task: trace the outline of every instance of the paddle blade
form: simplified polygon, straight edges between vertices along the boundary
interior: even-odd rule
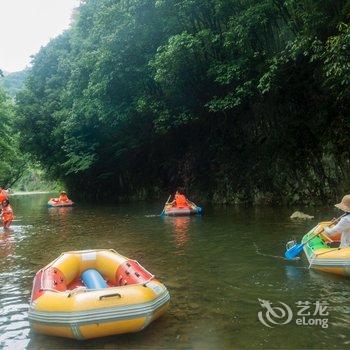
[[[196,206],[197,215],[198,214],[203,214],[204,210],[202,207],[200,207]]]
[[[297,244],[290,248],[291,249],[286,250],[285,254],[285,258],[289,260],[291,260],[295,258],[300,254],[303,249],[303,245],[305,244],[299,243],[301,244]]]

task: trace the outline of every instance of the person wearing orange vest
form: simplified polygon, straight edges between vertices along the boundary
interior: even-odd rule
[[[61,191],[59,198],[59,202],[65,202],[69,201],[69,199],[65,191]]]
[[[5,228],[9,228],[14,218],[13,211],[11,206],[8,200],[7,199],[1,202],[2,207],[1,216],[1,218],[3,223],[3,227]]]
[[[6,200],[8,200],[8,195],[6,191],[1,187],[0,188],[0,203],[1,203]]]
[[[182,194],[182,190],[180,189],[178,189],[175,194],[175,198],[173,202],[171,202],[172,206],[174,206],[178,208],[186,208],[191,207],[191,205],[190,203],[185,196],[185,195]]]

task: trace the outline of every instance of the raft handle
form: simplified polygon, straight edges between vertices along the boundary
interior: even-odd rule
[[[100,296],[99,299],[100,300],[104,299],[105,298],[116,297],[120,298],[122,297],[121,294],[117,293],[112,293],[114,294],[109,294]]]

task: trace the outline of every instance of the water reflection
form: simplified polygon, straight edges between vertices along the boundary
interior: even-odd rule
[[[48,209],[50,217],[55,218],[67,219],[67,216],[72,212],[73,208],[74,207],[55,207],[57,208],[50,207]]]
[[[0,345],[2,349],[25,349],[29,341],[29,325],[27,317],[29,291],[27,288],[23,289],[20,282],[24,276],[24,271],[15,267],[9,262],[9,266],[10,272],[4,272],[0,274],[1,278],[0,295]]]
[[[286,265],[285,268],[287,278],[291,280],[299,280],[302,278],[303,272],[306,269],[303,267],[299,267],[291,265]]]
[[[153,349],[166,348],[186,349],[193,348],[201,349],[216,348],[220,349],[285,348],[285,340],[288,339],[290,348],[318,347],[323,349],[336,348],[347,348],[349,344],[350,310],[348,301],[350,297],[350,285],[347,280],[309,271],[304,260],[289,262],[284,259],[285,243],[290,236],[296,236],[299,242],[303,232],[307,232],[315,223],[291,223],[289,217],[290,213],[282,210],[223,208],[208,210],[204,217],[166,217],[162,220],[158,216],[145,214],[158,213],[160,204],[126,204],[115,206],[81,206],[74,208],[46,208],[48,195],[13,197],[13,203],[18,221],[6,232],[0,231],[0,348],[62,349],[83,348]],[[90,248],[113,248],[122,254],[139,261],[166,284],[171,294],[171,307],[166,315],[140,333],[104,338],[83,342],[38,335],[30,332],[27,317],[28,302],[34,276],[37,271],[65,251]],[[285,302],[291,305],[300,300],[328,300],[330,304],[330,331],[310,327],[298,328],[298,337],[289,337],[296,329],[289,325],[268,329],[256,321],[259,308],[258,298]]]
[[[0,258],[4,258],[8,256],[13,254],[15,245],[13,235],[13,230],[9,229],[7,229],[0,233]]]
[[[61,240],[65,240],[65,239],[69,238],[70,232],[70,217],[72,213],[73,209],[72,207],[58,207],[56,208],[50,208],[48,209],[50,218],[51,218],[53,224],[56,225],[57,229],[57,234],[59,234]]]
[[[173,241],[176,247],[180,247],[185,246],[189,239],[189,229],[191,221],[191,217],[187,216],[179,216],[177,217],[165,217],[164,219],[168,225],[172,226],[172,231],[174,236],[174,240]]]

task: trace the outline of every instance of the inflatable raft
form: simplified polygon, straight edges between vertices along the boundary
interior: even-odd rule
[[[74,202],[70,200],[62,202],[57,198],[52,198],[48,201],[47,205],[50,207],[69,207],[74,205]]]
[[[164,314],[169,304],[170,296],[165,286],[135,260],[131,260],[119,254],[113,250],[87,250],[85,251],[75,251],[64,253],[50,264],[38,271],[34,279],[29,312],[29,320],[32,329],[38,333],[78,339],[86,339],[139,331]]]
[[[303,246],[304,251],[309,263],[309,267],[316,270],[335,274],[350,277],[350,248],[339,248],[340,242],[340,236],[329,238],[323,231],[323,227],[332,225],[332,222],[321,222],[307,233],[302,239],[302,243],[307,241],[313,235],[320,231],[321,233]]]
[[[195,215],[199,215],[203,214],[203,208],[197,206],[192,208],[193,207],[175,207],[170,205],[166,205],[163,212],[163,215],[170,216],[182,216]]]

